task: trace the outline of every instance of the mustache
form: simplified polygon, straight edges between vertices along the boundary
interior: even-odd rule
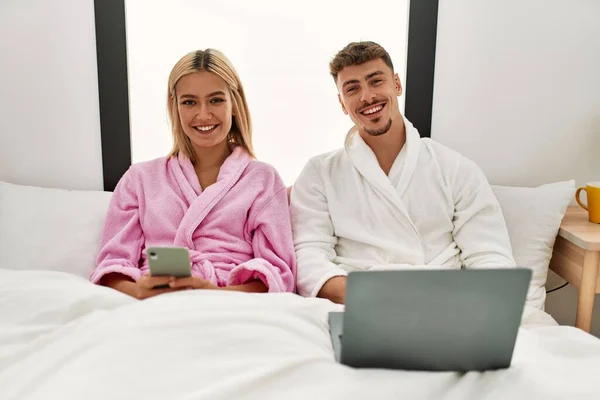
[[[376,99],[369,103],[364,103],[359,107],[357,108],[357,112],[362,112],[362,111],[371,107],[374,105],[385,102],[385,100],[383,99]]]

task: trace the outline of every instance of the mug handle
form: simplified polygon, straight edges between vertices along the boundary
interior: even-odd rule
[[[587,192],[585,187],[581,187],[583,188],[578,188],[575,195],[576,200],[579,205],[580,206],[586,210],[588,210],[589,211],[587,206],[582,203],[579,196],[580,196],[580,193],[582,190]]]

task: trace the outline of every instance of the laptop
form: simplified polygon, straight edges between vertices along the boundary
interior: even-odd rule
[[[330,332],[337,362],[356,368],[378,368],[429,371],[482,371],[509,368],[531,277],[531,270],[524,268],[515,269],[362,271],[350,272],[348,276],[344,312],[333,312],[329,314]]]

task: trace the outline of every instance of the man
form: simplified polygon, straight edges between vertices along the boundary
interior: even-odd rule
[[[425,265],[453,268],[486,268],[515,267],[510,241],[501,209],[482,171],[471,161],[452,150],[428,138],[422,138],[410,122],[401,115],[398,102],[402,87],[389,55],[381,46],[372,42],[349,43],[330,63],[330,70],[338,90],[338,98],[344,113],[348,115],[355,125],[349,132],[343,149],[314,157],[306,165],[291,191],[291,211],[297,260],[298,290],[301,295],[322,297],[338,303],[344,303],[347,272],[355,270],[381,269]]]

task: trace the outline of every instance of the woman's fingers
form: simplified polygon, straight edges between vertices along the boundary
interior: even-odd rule
[[[156,289],[151,289],[146,291],[146,295],[145,298],[151,297],[162,294],[179,290],[180,289],[177,289],[171,288],[167,286],[167,287]]]
[[[176,279],[170,276],[144,276],[138,280],[138,284],[147,289],[151,289],[157,286],[164,286],[164,285],[168,286],[171,281]]]
[[[197,277],[187,277],[183,278],[176,278],[172,281],[169,284],[171,288],[183,288],[204,289],[218,289],[218,286],[213,284],[208,280]]]
[[[178,278],[174,279],[169,282],[169,286],[172,288],[177,288],[190,287],[195,288],[197,283],[198,282],[195,282],[197,278],[190,277],[187,277],[183,278]]]

